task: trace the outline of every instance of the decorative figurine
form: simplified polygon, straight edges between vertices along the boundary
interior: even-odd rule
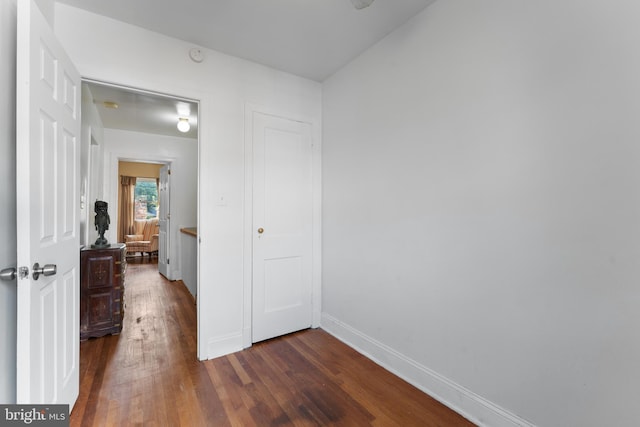
[[[95,243],[96,244],[91,245],[92,248],[105,248],[110,246],[107,240],[104,236],[105,231],[109,229],[110,219],[109,215],[107,211],[108,207],[108,203],[103,201],[96,200],[94,207],[95,214],[95,227],[97,231],[98,229],[99,236]]]

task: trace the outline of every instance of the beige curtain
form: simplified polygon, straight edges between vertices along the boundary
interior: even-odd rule
[[[134,211],[135,205],[134,198],[136,181],[136,177],[121,176],[120,203],[119,205],[118,220],[119,227],[118,232],[118,242],[123,242],[125,241],[124,237],[125,235],[134,233]]]

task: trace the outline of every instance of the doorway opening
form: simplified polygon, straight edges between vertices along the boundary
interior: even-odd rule
[[[167,247],[160,248],[160,229],[159,225],[160,199],[160,171],[166,164],[156,163],[125,161],[119,161],[118,168],[118,202],[119,206],[118,213],[118,241],[126,244],[126,255],[128,260],[133,257],[140,257],[158,260],[160,251],[166,259]],[[168,202],[165,197],[163,204]],[[166,226],[162,231],[166,233]]]
[[[180,227],[198,227],[198,203],[199,101],[191,99],[86,79],[82,84],[82,111],[81,200],[86,201],[81,210],[81,229],[85,244],[90,244],[94,238],[92,205],[95,200],[108,201],[111,220],[108,238],[110,242],[126,242],[126,235],[135,235],[144,228],[144,223],[154,220],[157,228],[151,233],[150,246],[141,251],[145,257],[158,263],[158,271],[171,281],[198,277],[197,254],[189,253],[189,263],[183,263],[183,249],[180,239]],[[127,207],[123,202],[123,177],[132,178],[131,202]],[[184,283],[195,300],[197,283]],[[129,223],[123,216],[123,211],[130,219]],[[129,255],[141,257],[132,250]]]

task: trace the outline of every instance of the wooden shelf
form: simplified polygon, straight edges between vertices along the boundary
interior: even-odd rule
[[[197,237],[197,227],[188,227],[184,228],[181,228],[180,231],[185,234],[190,235],[194,237]]]

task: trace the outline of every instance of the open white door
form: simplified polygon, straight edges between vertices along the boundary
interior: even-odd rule
[[[312,201],[312,169],[311,128],[309,124],[280,117],[253,112],[253,262],[252,341],[256,342],[310,327],[312,323],[312,232],[313,228]]]
[[[32,0],[22,0],[18,2],[17,61],[17,260],[21,270],[17,285],[17,402],[27,404],[68,404],[73,407],[79,391],[79,230],[80,76],[56,39],[46,21]],[[36,275],[37,263],[44,268],[44,274]]]
[[[169,276],[169,233],[168,233],[170,221],[170,188],[169,184],[170,174],[170,165],[165,165],[160,169],[159,190],[159,222],[159,238],[158,242],[159,246],[158,255],[158,267],[160,274],[171,280]]]

